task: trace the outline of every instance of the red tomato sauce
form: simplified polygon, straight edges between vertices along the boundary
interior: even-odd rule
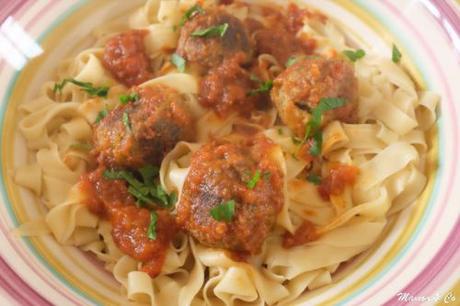
[[[103,177],[104,168],[101,167],[90,173],[83,175],[80,180],[80,188],[86,199],[85,203],[91,212],[101,217],[110,221],[112,225],[112,236],[115,243],[120,250],[126,254],[143,263],[141,270],[147,273],[152,277],[157,276],[161,271],[165,258],[167,249],[176,232],[176,227],[173,219],[168,212],[160,210],[156,211],[158,218],[156,228],[156,232],[157,236],[155,240],[148,239],[147,232],[151,220],[150,211],[145,208],[141,208],[137,207],[134,199],[129,193],[125,182],[120,180],[108,180]]]
[[[288,232],[285,233],[282,244],[284,248],[290,248],[302,245],[308,242],[313,241],[319,238],[319,236],[316,231],[315,227],[312,223],[308,221],[304,221],[296,231],[292,234]]]
[[[249,113],[254,107],[257,102],[257,97],[252,97],[248,95],[251,90],[254,86],[249,74],[241,65],[245,61],[245,56],[242,52],[235,55],[235,56],[225,59],[223,63],[219,66],[210,70],[208,74],[204,77],[200,83],[199,102],[205,107],[214,109],[217,114],[221,116],[227,115],[233,111],[236,111],[245,114]]]
[[[146,52],[144,44],[144,38],[148,31],[136,30],[126,32],[122,33],[108,40],[105,46],[103,58],[103,64],[118,81],[128,86],[138,85],[152,78],[153,74],[150,65],[150,61]]]
[[[322,198],[329,201],[331,195],[339,195],[343,193],[346,187],[354,184],[359,173],[359,169],[354,166],[339,164],[334,164],[330,169],[328,174],[322,181],[319,187],[318,186],[318,190]]]

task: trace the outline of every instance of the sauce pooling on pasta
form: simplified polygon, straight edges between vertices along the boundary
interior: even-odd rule
[[[197,102],[221,120],[238,115],[241,124],[232,126],[232,131],[225,137],[212,136],[190,157],[188,173],[178,202],[162,188],[157,168],[180,141],[195,141],[196,115],[190,106],[190,98],[175,89],[179,84],[144,84],[153,77],[164,74],[172,66],[168,62],[155,72],[143,42],[146,32],[133,30],[113,36],[106,42],[103,60],[104,66],[116,80],[126,86],[132,86],[120,105],[111,110],[93,126],[93,155],[96,167],[81,178],[80,185],[90,211],[111,222],[113,240],[120,250],[142,263],[141,269],[153,277],[160,273],[169,245],[178,231],[186,232],[204,245],[234,252],[236,257],[242,260],[261,251],[267,237],[272,233],[285,202],[285,167],[282,149],[260,131],[276,123],[289,127],[299,145],[292,158],[307,161],[306,173],[321,167],[321,129],[332,120],[356,122],[357,81],[351,64],[342,59],[310,56],[316,48],[315,39],[297,34],[305,18],[314,18],[324,23],[324,16],[290,5],[284,13],[271,7],[251,6],[263,16],[263,20],[248,18],[241,20],[225,11],[224,7],[206,9],[198,7],[186,14],[178,32],[179,40],[174,55],[174,63],[179,71],[192,73],[198,80]],[[350,167],[333,167],[320,186],[321,195],[325,198],[343,192],[344,186],[353,184],[357,173]],[[282,245],[286,248],[295,247],[319,238],[313,222],[303,221],[294,232],[284,233]],[[161,50],[169,56],[173,55],[169,50]],[[260,125],[261,118],[268,124]],[[272,117],[275,110],[279,118]]]

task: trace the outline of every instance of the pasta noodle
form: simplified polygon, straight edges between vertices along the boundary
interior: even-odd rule
[[[29,163],[18,167],[15,173],[16,183],[33,191],[48,209],[44,217],[21,226],[18,231],[25,235],[44,235],[51,233],[60,244],[76,246],[95,255],[121,284],[122,292],[132,301],[150,305],[291,305],[305,292],[334,282],[334,273],[339,266],[370,247],[383,231],[389,217],[410,205],[422,192],[427,181],[424,171],[426,155],[430,148],[424,135],[435,123],[439,97],[436,93],[420,90],[401,65],[369,54],[355,63],[355,71],[359,86],[358,95],[359,111],[357,124],[332,120],[322,132],[322,153],[327,162],[351,165],[360,169],[356,184],[346,187],[343,193],[331,195],[328,201],[318,193],[316,185],[305,179],[304,174],[316,165],[296,157],[300,147],[293,140],[297,135],[280,121],[274,108],[264,113],[252,113],[248,121],[235,111],[224,118],[200,104],[199,97],[201,79],[192,68],[184,72],[164,63],[170,59],[164,51],[177,49],[180,32],[177,28],[185,11],[197,3],[193,0],[149,0],[125,21],[120,20],[96,31],[98,44],[61,63],[57,71],[58,80],[71,78],[97,86],[108,86],[108,97],[91,96],[78,85],[69,83],[59,95],[55,93],[54,82],[45,83],[39,97],[20,106],[22,116],[18,128],[25,139],[31,156]],[[264,242],[261,252],[245,261],[237,261],[224,250],[208,247],[182,232],[169,243],[161,273],[153,279],[139,267],[143,264],[120,250],[112,236],[112,224],[92,213],[84,202],[88,200],[79,187],[79,178],[91,165],[91,153],[77,147],[92,142],[94,124],[101,111],[115,109],[120,95],[130,90],[108,72],[103,60],[104,50],[100,45],[117,32],[131,29],[145,30],[144,42],[148,58],[161,70],[138,87],[153,88],[159,85],[167,86],[179,92],[196,123],[195,141],[179,141],[162,161],[159,171],[161,186],[168,194],[177,193],[180,201],[183,197],[184,185],[190,172],[193,156],[205,143],[232,135],[238,129],[254,129],[262,132],[275,146],[271,156],[282,173],[284,204],[277,217],[275,227]],[[316,40],[315,55],[330,58],[349,48],[346,37],[333,22],[321,14],[313,14],[304,20],[296,36]],[[255,60],[261,82],[277,78],[286,68],[273,53],[261,53]],[[315,225],[319,238],[292,248],[283,248],[283,232],[294,234],[305,221]],[[248,18],[266,22],[257,5],[266,5],[266,1],[250,1],[251,5],[235,4],[222,8],[243,21]],[[214,1],[199,1],[204,8],[217,6]],[[319,169],[324,174],[328,170],[326,166]]]

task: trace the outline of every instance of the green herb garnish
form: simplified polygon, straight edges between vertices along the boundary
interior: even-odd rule
[[[248,92],[248,96],[255,96],[259,94],[268,92],[272,89],[273,85],[273,81],[271,80],[263,82],[257,89],[254,89]]]
[[[131,124],[129,118],[129,114],[125,111],[122,116],[122,120],[123,124],[130,133],[131,130]]]
[[[171,57],[171,62],[177,67],[178,71],[182,73],[185,72],[186,66],[186,60],[182,57],[176,53],[174,53]]]
[[[235,204],[236,204],[234,200],[230,200],[228,201],[220,204],[216,206],[210,210],[210,214],[215,220],[228,222],[232,221],[233,217],[235,213]]]
[[[363,49],[359,49],[355,51],[351,50],[346,50],[342,52],[343,54],[349,58],[352,62],[356,62],[359,59],[363,58],[366,54],[364,50]]]
[[[158,217],[155,211],[151,211],[150,214],[150,223],[147,230],[147,237],[151,240],[156,240],[157,236],[156,228],[158,219]]]
[[[109,91],[109,87],[103,86],[105,87],[94,87],[92,83],[88,82],[83,82],[73,79],[65,79],[60,83],[55,83],[54,87],[53,88],[53,92],[61,94],[63,89],[67,83],[71,83],[81,87],[82,90],[86,92],[91,96],[107,97],[108,91]]]
[[[137,204],[142,207],[148,204],[155,204],[164,208],[171,208],[177,200],[177,194],[173,193],[169,194],[168,195],[156,179],[158,178],[159,170],[157,167],[149,165],[137,170],[137,174],[126,170],[106,170],[103,175],[106,179],[113,180],[125,180],[128,184],[128,192],[137,200]],[[138,179],[139,177],[143,180]]]
[[[321,183],[321,177],[318,175],[311,173],[310,173],[307,178],[308,181],[315,185],[320,185]]]
[[[346,100],[342,98],[322,98],[317,106],[312,110],[312,114],[310,119],[306,126],[305,137],[304,141],[311,136],[312,133],[320,127],[322,119],[322,115],[327,111],[335,109],[343,106],[346,104]]]
[[[298,145],[302,144],[302,139],[298,138],[299,137],[292,136],[291,138],[291,142],[292,141],[294,145]]]
[[[310,154],[313,156],[319,156],[321,153],[323,139],[321,130],[317,130],[313,135],[311,138],[312,142],[311,146],[309,150]]]
[[[199,14],[204,14],[205,12],[203,8],[198,4],[196,4],[186,11],[179,23],[180,28],[181,27],[184,26],[187,21],[191,19],[194,15]]]
[[[217,36],[223,37],[227,31],[229,27],[229,23],[225,23],[217,26],[214,26],[204,29],[194,31],[191,35],[191,36],[196,37],[202,37],[206,38],[215,37],[219,37]]]
[[[108,115],[108,109],[106,108],[102,109],[97,115],[95,121],[95,123],[98,123]]]
[[[254,174],[247,184],[247,187],[252,190],[253,189],[254,189],[261,177],[261,172],[258,170],[256,170]]]
[[[307,123],[305,127],[305,133],[303,141],[300,143],[302,144],[306,143],[309,139],[312,141],[311,146],[309,151],[312,156],[318,156],[321,154],[322,142],[322,133],[320,129],[323,114],[328,111],[344,106],[346,104],[346,100],[342,98],[322,98],[319,103],[312,111],[311,118]]]
[[[402,55],[399,50],[396,46],[396,45],[393,44],[392,53],[392,61],[395,63],[399,63],[402,56]]]
[[[134,92],[127,95],[121,95],[119,98],[121,104],[125,105],[131,102],[135,102],[139,100],[140,98],[139,94]]]
[[[286,61],[285,65],[287,68],[293,65],[297,62],[299,58],[296,56],[292,56]]]

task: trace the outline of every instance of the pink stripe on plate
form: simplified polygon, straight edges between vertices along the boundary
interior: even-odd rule
[[[453,186],[456,175],[455,170],[457,166],[459,148],[458,139],[458,129],[456,112],[456,106],[453,101],[453,95],[449,87],[443,84],[447,97],[446,104],[442,105],[449,107],[445,113],[450,115],[454,127],[452,131],[454,140],[453,153],[453,162],[449,170],[447,192],[444,195],[443,200],[439,203],[442,203],[435,220],[439,220],[445,210],[453,190]],[[424,36],[411,24],[402,15],[400,10],[387,1],[384,1],[384,3],[394,15],[398,17],[405,25],[411,29],[423,46],[429,53],[431,62],[433,63],[437,73],[442,79],[446,78],[429,43],[425,41]],[[382,283],[374,289],[369,291],[357,304],[364,304],[363,302],[368,301],[377,292],[388,285],[392,280],[404,271],[404,268],[401,269],[394,273],[392,278]],[[423,239],[421,245],[417,250],[413,251],[411,256],[405,260],[405,264],[401,264],[403,268],[408,263],[414,260],[420,253],[420,248],[431,238],[434,228],[427,230],[427,235]],[[441,252],[440,257],[435,257],[426,268],[435,270],[434,274],[442,269],[442,266],[436,265],[436,262],[450,258]],[[421,275],[420,275],[410,283],[419,286],[419,282],[424,284],[424,279],[421,279]],[[445,248],[449,244],[448,240],[441,249]],[[435,223],[434,227],[438,227],[439,223]],[[455,235],[455,230],[450,233]],[[391,306],[392,300],[388,301]],[[440,280],[441,283],[446,280]]]
[[[45,283],[52,288],[62,296],[68,299],[72,303],[76,305],[80,304],[78,299],[72,294],[66,290],[67,288],[61,285],[60,286],[56,286],[49,276],[42,273],[29,259],[30,255],[24,247],[19,245],[17,240],[13,241],[10,237],[8,229],[4,227],[4,223],[0,223],[0,230],[5,236],[15,251],[24,262],[27,263],[29,268]],[[11,270],[11,271],[16,277],[13,279],[6,279],[3,274],[0,274],[0,285],[7,284],[9,283],[11,287],[15,289],[14,291],[7,291],[16,294],[15,299],[22,304],[27,305],[35,305],[35,303],[31,303],[28,301],[29,297],[38,294],[32,287],[22,280],[20,276]],[[25,27],[25,31],[29,30],[39,21],[43,18],[46,12],[57,3],[60,1],[58,0],[51,0],[48,4],[41,9],[31,21]],[[26,2],[30,2],[29,0],[21,2],[21,6],[15,6],[16,11],[20,9]],[[47,302],[47,301],[41,296],[43,301]],[[9,13],[14,15],[14,12]]]
[[[22,303],[26,303],[25,305],[35,305],[39,306],[46,305],[53,305],[45,299],[18,276],[10,267],[4,260],[1,256],[0,258],[0,269],[1,273],[0,278],[0,287],[4,289],[15,301]],[[23,292],[24,288],[26,288],[27,292]]]

